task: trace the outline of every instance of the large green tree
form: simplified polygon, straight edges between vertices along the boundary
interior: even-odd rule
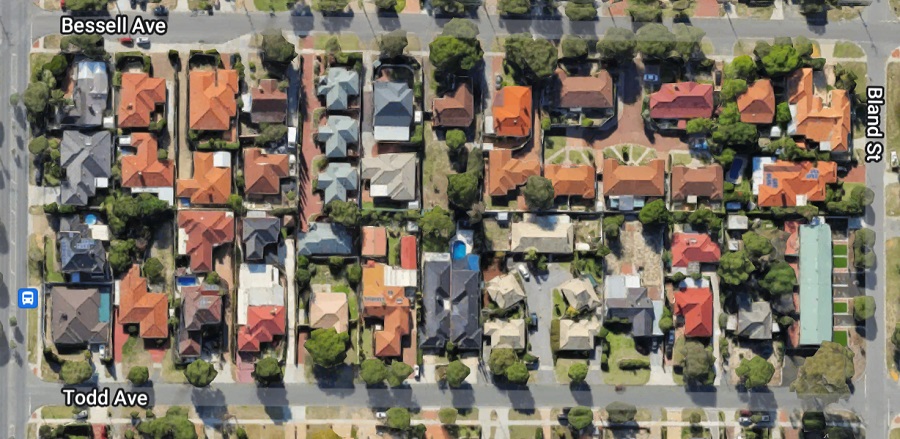
[[[739,251],[735,252],[728,252],[722,255],[720,259],[718,273],[722,280],[727,284],[736,286],[745,282],[749,279],[750,275],[755,269],[755,267],[744,251]]]
[[[796,274],[794,270],[790,265],[783,261],[778,261],[771,265],[763,278],[759,280],[760,286],[767,290],[773,296],[778,296],[792,293],[796,284]]]
[[[651,23],[643,26],[637,31],[636,38],[636,48],[645,58],[652,59],[662,59],[668,57],[675,47],[675,35],[671,33],[667,27],[658,23]]]
[[[839,344],[829,341],[823,341],[816,353],[810,357],[800,366],[797,378],[791,385],[791,390],[796,392],[798,396],[828,400],[850,395],[850,388],[849,383],[854,373],[854,352]]]
[[[576,406],[571,409],[568,414],[568,420],[571,427],[577,431],[582,430],[593,424],[593,412],[589,407],[581,406]]]
[[[743,359],[735,372],[741,380],[744,386],[749,389],[757,388],[766,386],[772,378],[776,368],[764,358],[760,356],[755,356],[751,359]]]
[[[169,408],[164,417],[149,418],[139,423],[137,427],[138,432],[145,438],[162,439],[197,439],[197,435],[195,425],[189,420],[187,410],[182,407],[174,406]]]
[[[259,383],[266,386],[283,382],[283,371],[277,359],[273,357],[266,357],[256,362],[254,367],[253,378]]]
[[[791,73],[800,66],[801,56],[793,46],[788,44],[775,44],[768,49],[760,59],[763,68],[767,76],[772,77],[779,77]]]
[[[446,378],[447,382],[450,387],[460,387],[472,370],[461,361],[457,359],[449,363],[446,372]]]
[[[479,182],[478,176],[474,173],[470,172],[448,175],[448,185],[447,194],[449,202],[456,207],[464,210],[469,208],[480,199],[480,194],[478,186]]]
[[[423,234],[423,244],[427,251],[446,251],[447,241],[456,231],[455,224],[447,211],[438,206],[424,213],[419,221],[419,225]]]
[[[325,206],[324,213],[336,223],[349,227],[354,227],[358,226],[361,218],[361,213],[359,207],[355,202],[339,200],[332,200]]]
[[[708,385],[712,383],[715,377],[715,359],[710,351],[698,341],[691,340],[684,343],[683,349],[682,373],[686,383],[691,383]]]
[[[575,59],[581,59],[586,57],[589,52],[588,44],[586,40],[578,36],[572,36],[566,35],[561,42],[561,49],[564,58]]]
[[[605,407],[608,414],[608,419],[610,423],[621,424],[634,421],[638,409],[632,404],[616,401],[610,403]]]
[[[526,83],[533,84],[551,76],[557,67],[558,57],[557,49],[549,40],[542,38],[536,38],[530,34],[521,33],[509,36],[505,41],[504,46],[506,54],[506,63],[513,68],[518,77]]]
[[[742,234],[742,241],[745,249],[749,255],[751,257],[756,260],[770,254],[774,251],[774,247],[768,239],[751,230]]]
[[[518,362],[518,357],[513,349],[505,348],[496,348],[491,350],[491,353],[489,359],[489,367],[492,374],[497,375],[506,375],[507,369]]]
[[[724,71],[727,79],[742,79],[749,82],[754,81],[758,75],[756,62],[748,55],[741,55],[734,58],[731,63],[726,64]]]
[[[459,71],[468,71],[475,67],[482,58],[483,54],[480,44],[477,39],[462,39],[454,36],[446,35],[439,35],[429,44],[429,58],[439,73],[453,73]]]
[[[628,62],[633,61],[636,44],[634,32],[627,28],[617,27],[608,27],[604,36],[597,44],[597,50],[602,58],[609,60],[614,60],[620,62]]]
[[[572,383],[584,383],[588,374],[588,368],[586,363],[579,362],[571,365],[568,370],[567,374]]]
[[[93,367],[88,361],[82,360],[74,361],[70,360],[64,362],[60,370],[59,376],[66,385],[73,385],[85,382],[93,376]]]
[[[206,387],[215,379],[218,374],[213,365],[206,361],[201,359],[194,361],[188,365],[184,372],[184,374],[188,382],[195,387],[201,388]]]
[[[387,379],[388,372],[386,366],[380,359],[374,358],[366,358],[360,365],[360,378],[369,386],[381,384]]]
[[[332,328],[325,329],[321,328],[312,331],[309,338],[305,343],[305,347],[312,357],[315,364],[318,366],[329,369],[343,363],[346,357],[347,345],[349,341],[349,335],[345,332],[338,332]]]
[[[526,183],[523,191],[526,203],[531,210],[543,210],[550,209],[553,205],[553,201],[555,197],[555,192],[552,183],[549,179],[535,175],[529,177]]]
[[[853,314],[855,319],[861,322],[870,319],[875,315],[876,307],[876,302],[873,296],[859,296],[853,298]]]
[[[669,219],[669,213],[666,207],[665,202],[661,199],[656,199],[644,205],[641,209],[638,216],[641,223],[645,225],[659,225],[668,223]]]
[[[701,28],[693,26],[689,26],[683,23],[675,23],[672,27],[672,32],[675,37],[675,44],[674,48],[680,57],[682,61],[686,62],[703,57],[701,43],[706,34]]]
[[[390,59],[396,58],[402,55],[408,44],[407,34],[405,30],[399,29],[380,36],[378,40],[379,47],[381,51],[381,57]]]
[[[148,382],[149,380],[149,369],[145,366],[134,366],[130,368],[127,377],[128,381],[135,385],[140,386]]]
[[[400,387],[404,382],[413,372],[413,368],[404,362],[402,361],[394,361],[388,369],[387,379],[388,383],[391,387]]]
[[[263,33],[262,38],[261,47],[264,62],[288,63],[295,58],[297,54],[294,45],[287,41],[280,29],[272,29]]]
[[[391,428],[399,430],[405,430],[409,428],[411,418],[408,409],[399,407],[394,407],[387,410],[386,415],[387,416],[386,423]]]
[[[503,15],[525,15],[530,12],[532,5],[531,0],[500,0],[498,4],[498,11]]]

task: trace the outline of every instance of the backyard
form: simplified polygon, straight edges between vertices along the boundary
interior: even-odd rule
[[[650,233],[644,233],[643,225],[638,221],[626,222],[618,240],[612,241],[610,247],[612,251],[606,258],[607,274],[639,274],[636,270],[643,269],[641,275],[644,286],[651,287],[660,287],[663,283],[663,264],[662,257],[663,245],[662,232]]]

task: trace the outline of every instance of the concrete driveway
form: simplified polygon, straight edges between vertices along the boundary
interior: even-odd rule
[[[573,279],[567,268],[559,264],[550,263],[548,267],[548,272],[540,274],[532,273],[531,280],[523,281],[529,311],[537,314],[539,321],[537,330],[530,333],[530,340],[533,354],[540,357],[540,369],[538,375],[538,383],[555,383],[553,358],[550,346],[550,326],[553,316],[552,290],[567,280]]]

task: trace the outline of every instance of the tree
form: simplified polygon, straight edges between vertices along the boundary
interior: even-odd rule
[[[134,256],[137,251],[134,240],[113,240],[110,245],[110,250],[108,256],[108,260],[112,269],[115,274],[125,273],[132,265]]]
[[[45,136],[41,135],[42,136],[35,137],[30,141],[28,146],[29,152],[36,156],[42,156],[49,146],[49,142]]]
[[[603,234],[607,240],[614,239],[618,239],[620,233],[620,229],[624,223],[625,219],[623,215],[612,215],[603,218]]]
[[[572,383],[583,383],[586,379],[588,373],[588,369],[587,364],[579,362],[571,365],[568,370],[568,376]]]
[[[341,439],[341,436],[336,433],[331,429],[327,429],[325,430],[319,430],[313,433],[308,437],[311,439]]]
[[[410,414],[407,408],[394,407],[387,410],[386,415],[386,423],[391,428],[399,430],[407,430],[410,426]]]
[[[766,386],[773,377],[775,370],[774,366],[761,356],[755,356],[751,359],[743,359],[736,370],[736,373],[745,387],[751,389]]]
[[[576,58],[581,59],[587,56],[589,51],[587,41],[579,36],[574,36],[566,35],[561,42],[561,49],[564,58]]]
[[[509,382],[517,384],[526,384],[529,378],[529,375],[527,367],[524,362],[520,361],[516,361],[506,369],[506,377]]]
[[[686,383],[711,384],[715,377],[715,373],[714,366],[715,360],[711,352],[699,342],[691,340],[685,343],[683,347],[682,373]]]
[[[665,202],[661,199],[656,199],[644,205],[644,206],[640,211],[638,217],[641,223],[645,225],[659,225],[668,223],[669,217],[669,213],[665,205]]]
[[[675,35],[670,32],[664,25],[657,23],[651,23],[641,27],[637,32],[636,37],[636,49],[645,57],[651,59],[661,59],[667,57],[675,47]]]
[[[696,229],[704,229],[711,231],[718,232],[722,226],[722,221],[710,208],[701,207],[691,212],[687,219],[687,222]]]
[[[354,202],[339,200],[332,200],[325,206],[324,213],[336,223],[348,227],[355,227],[359,225],[361,216],[359,206]]]
[[[175,406],[169,408],[164,417],[149,418],[138,424],[137,429],[140,434],[144,437],[158,439],[168,438],[177,439],[194,439],[198,438],[194,424],[189,420],[187,410],[181,407]]]
[[[253,375],[254,379],[259,383],[265,386],[277,383],[283,382],[283,371],[277,359],[273,357],[265,357],[257,362],[255,365]]]
[[[230,194],[226,202],[226,206],[236,214],[241,216],[245,211],[243,204],[243,199],[240,195],[236,194]]]
[[[355,287],[361,281],[362,275],[362,270],[361,266],[357,263],[347,267],[345,275],[348,281],[351,285]]]
[[[530,12],[532,5],[530,0],[500,0],[498,4],[498,10],[501,15],[525,15]]]
[[[435,74],[453,73],[459,71],[468,71],[475,67],[482,58],[483,54],[480,44],[477,39],[463,39],[448,35],[438,35],[430,44],[428,49],[430,49],[429,58],[438,72]]]
[[[162,264],[158,258],[154,257],[151,257],[144,261],[143,268],[143,273],[145,277],[153,283],[159,282],[163,280],[165,270]]]
[[[551,76],[557,67],[558,57],[557,49],[549,40],[542,38],[534,38],[531,34],[521,33],[509,36],[505,41],[504,46],[506,54],[506,62],[525,83],[533,84]]]
[[[769,77],[777,77],[785,75],[792,72],[800,66],[801,57],[792,45],[781,44],[772,46],[765,55],[760,58],[764,70]]]
[[[371,386],[381,384],[387,379],[387,375],[388,373],[387,368],[381,360],[376,358],[370,358],[364,360],[360,365],[360,377],[367,385]]]
[[[555,192],[552,183],[549,179],[537,175],[533,175],[528,178],[523,192],[527,206],[533,210],[541,210],[550,209],[553,205],[553,201],[555,197]]]
[[[389,368],[387,376],[388,385],[392,387],[400,387],[404,382],[413,372],[413,368],[404,362],[400,361],[394,361]]]
[[[895,326],[891,338],[891,342],[893,343],[896,350],[900,350],[900,322],[898,322]]]
[[[582,2],[573,0],[567,2],[565,8],[565,13],[568,18],[573,21],[591,21],[597,19],[597,9],[592,1]]]
[[[756,144],[758,137],[758,131],[755,125],[741,122],[729,123],[723,123],[720,115],[719,124],[716,129],[712,134],[712,141],[716,144],[725,147],[748,147]]]
[[[288,130],[287,126],[283,124],[264,124],[258,136],[254,138],[254,144],[258,146],[265,146],[283,140],[287,134]]]
[[[657,5],[642,4],[635,1],[626,8],[626,12],[632,19],[635,22],[654,23],[659,21],[662,15],[661,8]]]
[[[597,44],[597,50],[602,58],[609,60],[615,60],[621,62],[626,62],[633,60],[636,43],[634,34],[629,28],[613,27],[608,27],[604,36]]]
[[[470,368],[461,361],[457,359],[449,363],[449,364],[446,370],[446,379],[449,386],[455,388],[461,386],[471,371]]]
[[[790,112],[790,106],[788,102],[784,101],[777,104],[776,108],[775,117],[775,123],[780,126],[784,127],[792,120],[792,116]]]
[[[873,246],[875,242],[875,233],[872,229],[864,228],[856,232],[853,243],[854,259],[855,265],[857,269],[862,270],[873,267],[875,262],[875,254],[873,250]]]
[[[689,26],[683,23],[675,23],[672,27],[672,32],[675,37],[675,44],[674,49],[680,56],[682,61],[686,62],[703,57],[701,43],[706,34],[701,28],[693,26]]]
[[[464,18],[453,18],[445,24],[442,31],[442,35],[446,35],[465,40],[475,40],[479,34],[478,27],[472,20]]]
[[[456,207],[462,209],[470,208],[474,203],[478,201],[480,194],[478,188],[479,181],[478,177],[475,173],[467,172],[457,174],[452,174],[448,176],[448,187],[447,192],[448,200]]]
[[[636,407],[631,404],[615,401],[606,406],[606,410],[608,414],[608,419],[610,423],[621,424],[634,421],[637,411]]]
[[[29,114],[36,116],[41,114],[46,110],[48,101],[50,96],[50,90],[46,83],[40,82],[31,82],[26,89],[23,98],[24,105]]]
[[[148,382],[149,380],[149,372],[147,367],[143,366],[133,366],[129,371],[127,377],[128,381],[135,385],[140,386]]]
[[[756,62],[748,55],[741,55],[733,59],[732,62],[727,64],[724,69],[725,77],[729,79],[742,79],[749,82],[755,81],[758,75]]]
[[[698,134],[705,135],[709,135],[714,129],[716,125],[715,122],[710,119],[706,118],[696,118],[688,121],[686,125],[686,130],[687,134],[693,135]]]
[[[93,376],[93,369],[90,363],[84,360],[80,360],[78,361],[64,361],[60,370],[60,377],[66,385],[73,385],[85,382]]]
[[[313,6],[324,14],[334,14],[342,12],[346,9],[349,3],[349,0],[313,0]]]
[[[423,246],[430,251],[439,251],[447,246],[447,241],[456,231],[455,224],[447,211],[438,206],[424,213],[419,221],[419,225],[423,234]]]
[[[763,278],[759,280],[759,284],[764,288],[774,297],[792,293],[796,284],[796,275],[794,269],[787,263],[783,261],[778,261],[771,265]]]
[[[492,350],[489,359],[489,367],[492,374],[497,375],[506,375],[507,369],[518,361],[518,357],[513,349],[507,348],[497,348]]]
[[[17,93],[11,93],[9,97],[9,104],[11,107],[15,107],[19,105],[21,98],[19,94]]]
[[[438,413],[440,422],[446,425],[450,425],[455,424],[458,416],[458,411],[456,408],[449,407],[445,408],[441,408]]]
[[[835,81],[835,87],[839,89],[844,90],[851,93],[855,91],[858,78],[857,74],[852,70],[845,68],[843,64],[837,64],[834,69]]]
[[[284,64],[291,62],[297,55],[294,45],[287,41],[280,29],[272,29],[263,33],[262,38],[261,49],[263,53],[262,61]],[[331,0],[339,2],[341,0]]]
[[[823,341],[816,353],[810,357],[800,366],[797,378],[791,385],[791,390],[796,392],[798,396],[828,399],[844,396],[850,394],[849,380],[853,377],[854,371],[853,359],[855,354],[847,348],[831,341]]]
[[[738,96],[746,92],[748,88],[747,82],[742,79],[726,79],[723,83],[720,93],[721,99],[725,101],[732,101],[736,100]]]
[[[581,406],[576,406],[571,409],[568,414],[568,420],[571,427],[577,431],[582,430],[593,424],[594,416],[593,412],[589,407]]]
[[[723,281],[727,284],[736,286],[748,281],[750,274],[756,269],[744,251],[738,251],[736,252],[729,252],[722,255],[719,265],[718,273]]]
[[[854,317],[857,321],[862,322],[871,318],[875,315],[876,307],[875,299],[871,296],[861,296],[853,298],[853,313]]]
[[[185,370],[184,374],[188,382],[195,387],[201,388],[206,387],[215,379],[218,374],[213,365],[201,359],[198,359],[189,364]]]
[[[349,335],[345,332],[338,333],[334,328],[320,328],[312,331],[304,346],[313,358],[315,364],[324,368],[329,369],[343,363],[346,356],[346,346],[349,341]]]
[[[382,58],[392,59],[401,56],[408,45],[407,32],[401,29],[399,29],[382,35],[378,40]],[[396,0],[392,0],[396,5]],[[382,8],[385,9],[392,9],[390,8]]]
[[[465,12],[466,7],[466,3],[459,0],[433,0],[431,3],[434,8],[447,14],[455,15],[459,15]]]
[[[451,129],[447,131],[445,137],[445,141],[449,148],[453,151],[457,150],[461,147],[466,143],[466,135],[464,131],[460,129]]]

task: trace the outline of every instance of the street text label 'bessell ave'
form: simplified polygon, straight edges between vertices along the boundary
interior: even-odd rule
[[[63,16],[60,20],[60,33],[64,35],[102,34],[107,35],[163,35],[167,33],[168,27],[168,23],[161,19],[149,19],[138,16],[134,17],[134,21],[129,25],[129,17],[124,15],[118,15],[114,18],[96,18],[76,19],[70,16]]]

